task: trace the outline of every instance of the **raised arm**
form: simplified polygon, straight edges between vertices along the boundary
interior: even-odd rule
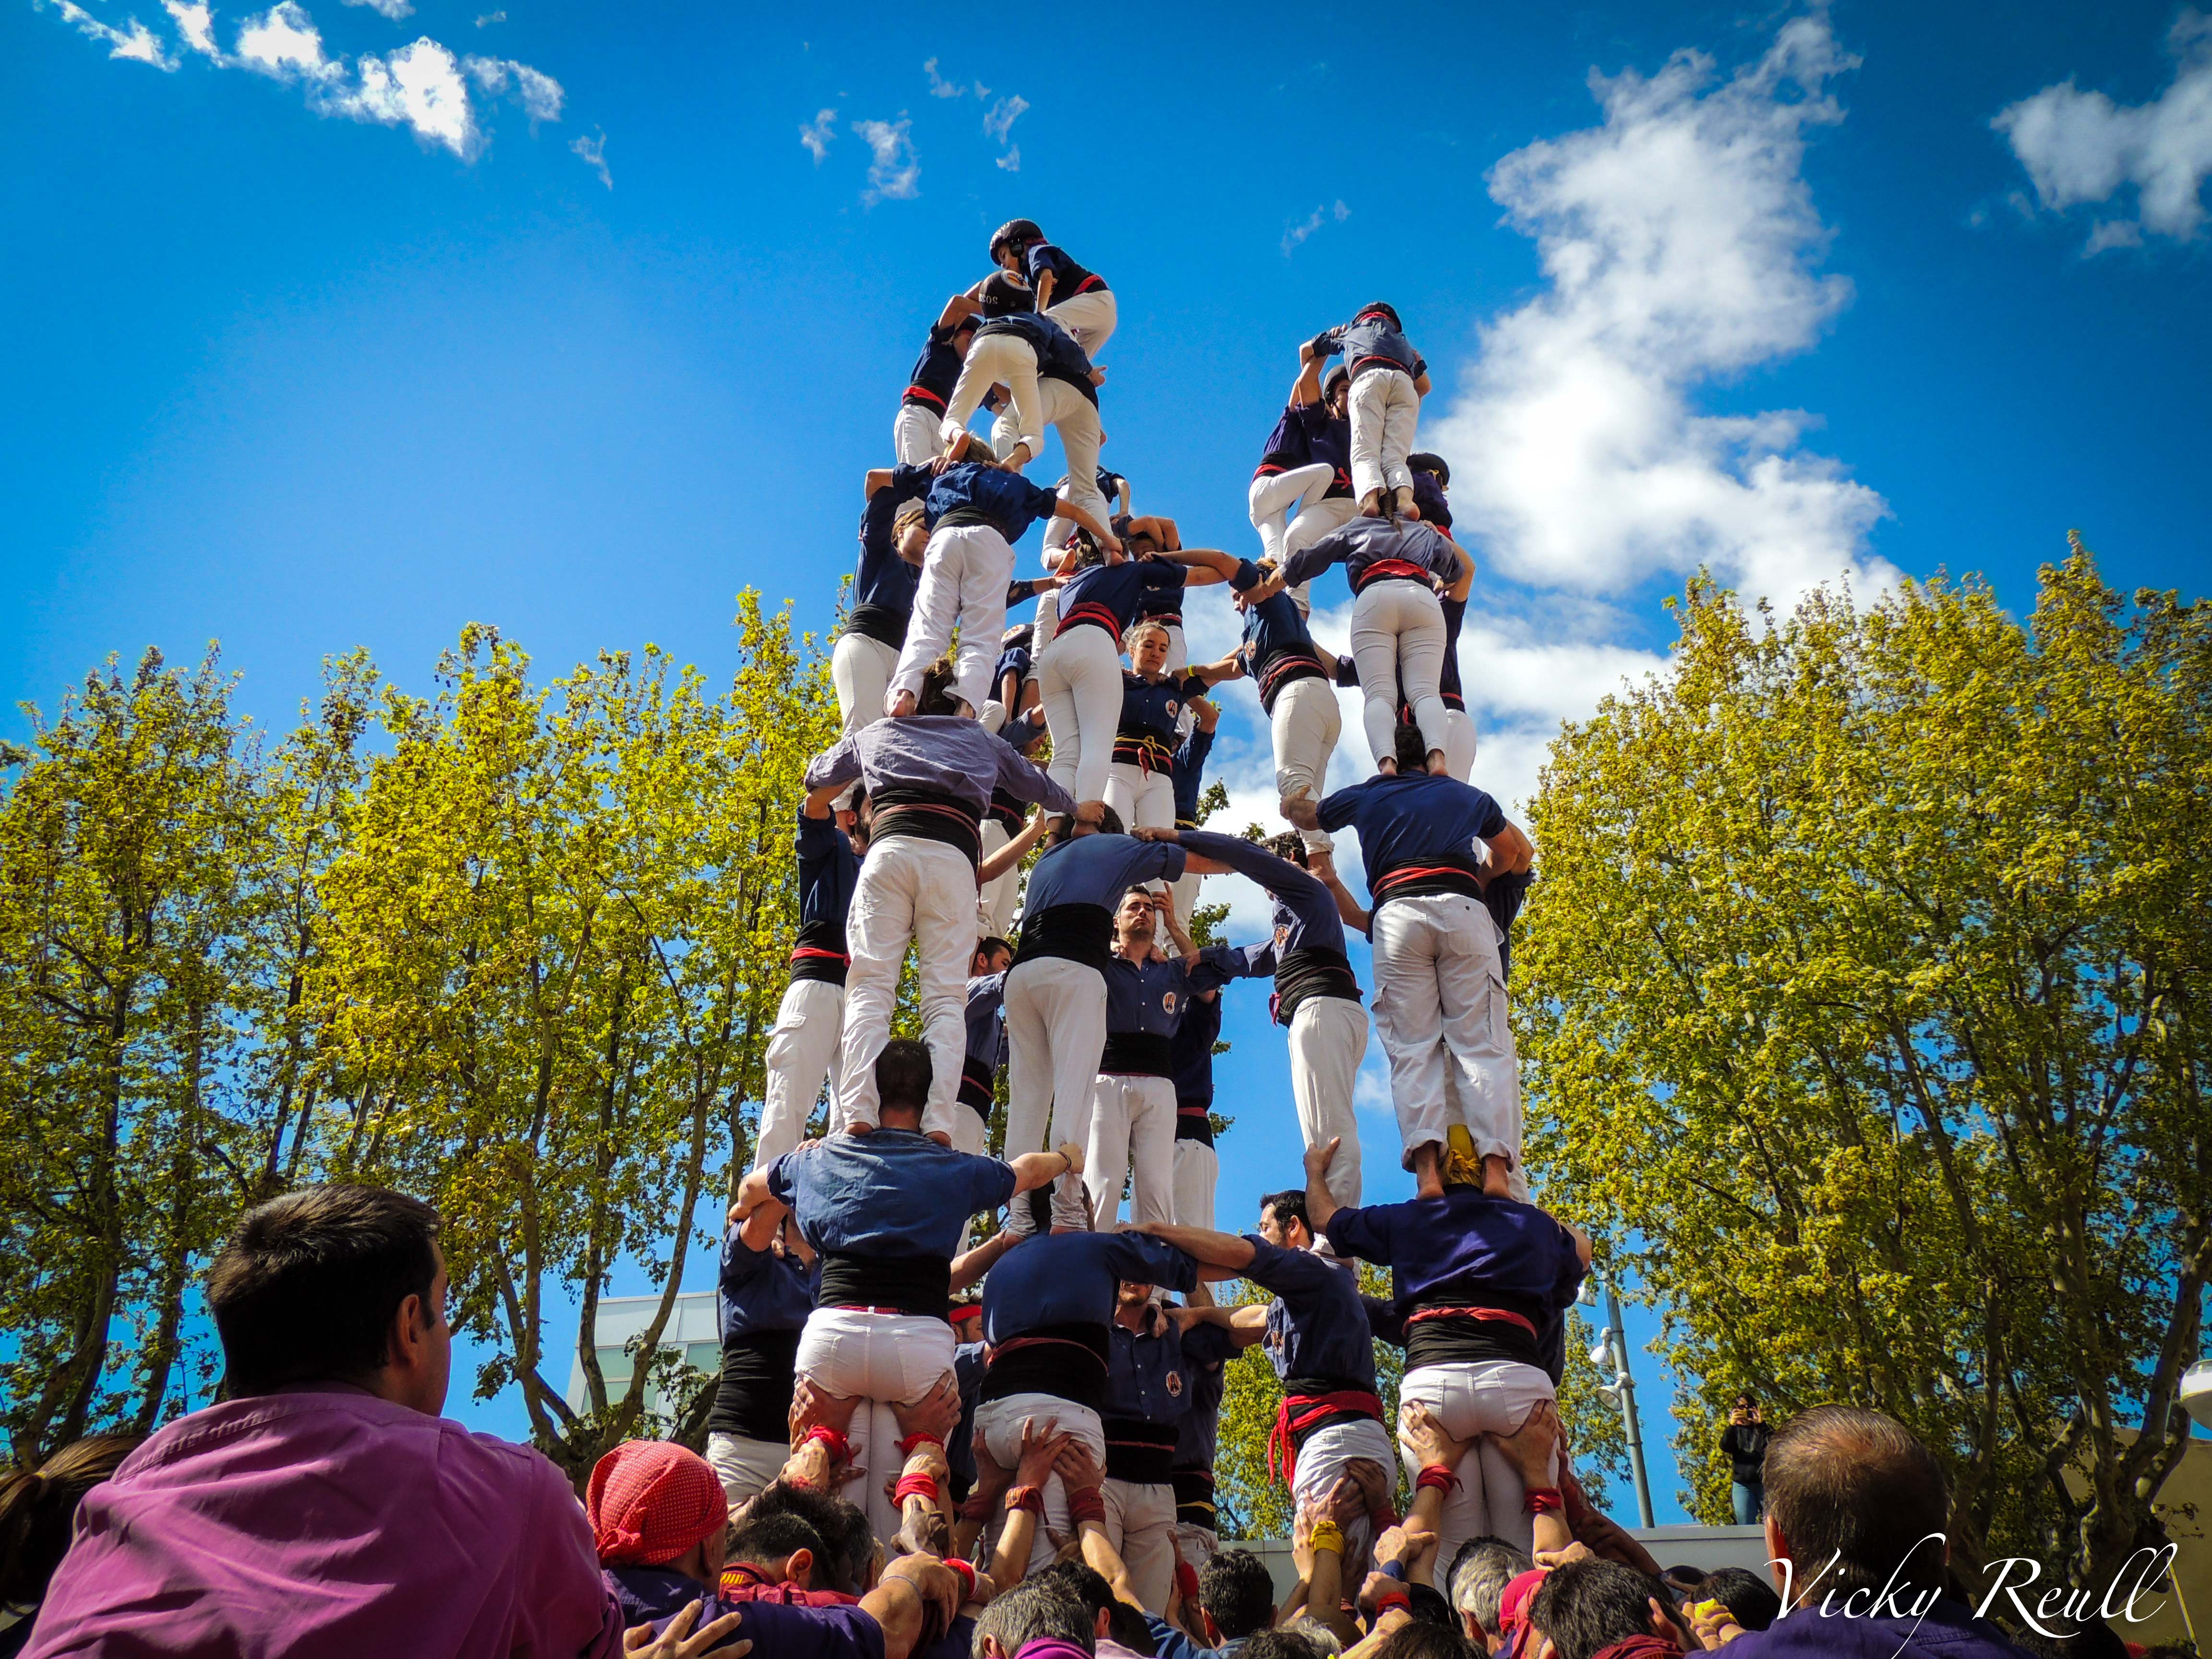
[[[1250,1266],[1256,1254],[1251,1243],[1244,1237],[1200,1228],[1164,1223],[1146,1223],[1136,1229],[1170,1244],[1201,1263],[1242,1272]],[[1218,1310],[1215,1312],[1231,1313],[1237,1310]]]
[[[1227,580],[1236,574],[1240,561],[1222,550],[1173,548],[1157,550],[1146,556],[1153,560],[1185,565],[1190,569],[1189,585],[1200,586]]]
[[[1340,918],[1347,927],[1363,933],[1369,932],[1370,912],[1358,905],[1356,898],[1343,883],[1334,866],[1332,854],[1310,850],[1308,854],[1311,872],[1334,896]]]
[[[1024,1153],[1010,1161],[1016,1176],[1015,1195],[1048,1186],[1063,1174],[1081,1174],[1084,1165],[1083,1150],[1070,1141],[1054,1151]]]
[[[990,1238],[954,1259],[951,1266],[950,1288],[955,1291],[964,1289],[983,1276],[998,1261],[1020,1241],[1023,1236],[1001,1229]]]
[[[1322,1233],[1340,1206],[1330,1193],[1326,1182],[1326,1172],[1339,1146],[1340,1138],[1332,1138],[1324,1144],[1306,1147],[1303,1160],[1307,1176],[1307,1206],[1310,1228],[1316,1234]]]
[[[1301,343],[1298,349],[1300,371],[1291,390],[1288,401],[1292,406],[1309,406],[1321,402],[1321,383],[1325,357],[1316,352],[1315,341]]]
[[[1217,662],[1190,665],[1185,670],[1185,677],[1199,678],[1209,686],[1244,678],[1245,670],[1242,654],[1233,653]],[[1191,707],[1202,725],[1205,720],[1205,713],[1199,702],[1194,699]],[[1213,717],[1218,720],[1218,710],[1214,709]],[[1205,727],[1210,733],[1212,726],[1207,724]]]
[[[1032,815],[1018,836],[980,863],[977,871],[978,884],[989,883],[1018,866],[1046,832],[1052,814],[1041,811]]]
[[[1344,558],[1352,544],[1340,530],[1320,538],[1289,557],[1279,568],[1274,580],[1285,588],[1311,580]]]
[[[1198,948],[1179,919],[1174,902],[1172,884],[1163,888],[1155,899],[1156,910],[1180,957],[1186,964],[1186,979],[1188,975],[1187,964],[1197,956]]]
[[[1066,790],[1051,779],[1048,774],[1003,742],[999,743],[997,783],[1018,799],[1042,805],[1049,814],[1073,813],[1078,804]]]
[[[980,315],[982,308],[979,300],[968,293],[961,293],[950,296],[939,315],[938,328],[949,329],[967,317]]]

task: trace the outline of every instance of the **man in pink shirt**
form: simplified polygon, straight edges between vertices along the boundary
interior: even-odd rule
[[[514,1655],[570,1659],[622,1653],[620,1613],[599,1572],[591,1528],[566,1477],[539,1453],[470,1431],[441,1416],[451,1370],[446,1275],[432,1207],[382,1188],[331,1185],[290,1193],[249,1212],[212,1266],[207,1295],[226,1355],[229,1400],[173,1422],[132,1454],[79,1508],[73,1545],[52,1580],[26,1657],[111,1654],[334,1659]]]

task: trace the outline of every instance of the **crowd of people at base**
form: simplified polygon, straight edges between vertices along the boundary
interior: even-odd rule
[[[20,1628],[33,1654],[710,1653],[893,1659],[1137,1651],[1176,1659],[1389,1648],[1395,1659],[1547,1639],[1560,1659],[1644,1659],[1620,1644],[1730,1640],[1749,1626],[1686,1613],[1632,1541],[1586,1502],[1557,1425],[1565,1316],[1590,1262],[1589,1241],[1529,1200],[1505,988],[1510,930],[1528,878],[1528,842],[1469,776],[1476,743],[1458,699],[1455,636],[1474,565],[1449,537],[1448,469],[1413,448],[1426,370],[1386,304],[1312,338],[1248,495],[1261,559],[1184,546],[1171,517],[1132,517],[1127,478],[1097,471],[1102,348],[1118,321],[1111,289],[1023,220],[992,238],[993,273],[939,313],[894,422],[895,465],[869,472],[852,604],[832,658],[843,734],[809,766],[796,828],[800,918],[772,1041],[755,1158],[731,1208],[720,1269],[722,1359],[702,1456],[659,1441],[623,1443],[592,1470],[582,1504],[550,1462],[446,1422],[445,1278],[430,1212],[378,1188],[309,1188],[250,1214],[209,1279],[231,1397],[165,1428],[81,1498],[69,1553]],[[1272,978],[1304,1175],[1217,1231],[1212,1054],[1231,985]],[[1259,1344],[1283,1383],[1269,1455],[1297,1513],[1300,1586],[1279,1607],[1258,1562],[1219,1541],[1212,1480],[1225,1364]],[[1285,830],[1265,846],[1196,827],[1219,684],[1251,679],[1271,726]],[[1369,991],[1414,1198],[1365,1206],[1352,1085],[1370,1039]],[[1206,878],[1251,881],[1273,906],[1267,938],[1199,949],[1184,927]],[[1186,593],[1224,586],[1243,620],[1237,652],[1193,666],[1182,635]],[[1349,659],[1322,652],[1308,629],[1308,585],[1341,563],[1352,592]],[[1878,1419],[1811,1416],[1810,1457],[1846,1444],[1933,1479]],[[1327,793],[1340,686],[1358,686],[1373,775]],[[1786,1521],[1777,1464],[1788,1428],[1766,1449],[1766,1499],[1800,1548],[1833,1519]],[[923,1038],[893,1038],[892,1006],[911,946]],[[1386,1421],[1376,1344],[1403,1348],[1400,1419]],[[1069,474],[1051,489],[1022,476],[1057,429]],[[1358,839],[1365,903],[1337,873],[1334,831]],[[1043,574],[1016,581],[1013,545],[1043,522]],[[1206,1287],[1233,1278],[1268,1299],[1222,1308]],[[1373,987],[1353,972],[1347,930],[1372,941]],[[1359,1261],[1390,1270],[1389,1299],[1361,1294]],[[1007,606],[1035,599],[1036,621],[1002,635]],[[1003,1072],[1002,1155],[986,1154]]]
[[[375,1656],[616,1656],[779,1659],[1659,1659],[1729,1647],[1729,1659],[2020,1659],[2021,1650],[1972,1613],[1946,1571],[1947,1483],[1929,1449],[1886,1415],[1843,1405],[1803,1410],[1773,1429],[1763,1463],[1770,1574],[1661,1568],[1635,1540],[1597,1515],[1538,1505],[1529,1526],[1450,1537],[1456,1474],[1478,1448],[1410,1402],[1399,1428],[1418,1474],[1404,1515],[1372,1484],[1346,1473],[1297,1510],[1287,1594],[1257,1555],[1231,1546],[1172,1565],[1159,1607],[1139,1583],[1148,1565],[1115,1541],[1115,1487],[1088,1437],[1024,1404],[966,1428],[957,1388],[896,1407],[897,1476],[884,1492],[854,1492],[853,1404],[799,1388],[787,1455],[757,1495],[734,1506],[705,1459],[672,1442],[625,1442],[593,1468],[582,1498],[552,1462],[442,1418],[451,1360],[438,1216],[418,1200],[379,1188],[305,1188],[250,1212],[213,1265],[207,1300],[224,1349],[228,1397],[152,1435],[84,1440],[0,1487],[0,1653],[323,1659]],[[1140,1330],[1160,1316],[1111,1275],[1172,1250],[1214,1267],[1310,1279],[1278,1219],[1253,1237],[1050,1234],[1014,1248],[1006,1262],[1067,1240],[1051,1273],[1100,1279],[1116,1331]],[[1535,1483],[1558,1451],[1557,1413],[1545,1404],[1480,1449]],[[2095,1620],[2063,1639],[2027,1638],[2038,1659],[2123,1659],[2131,1650]],[[867,1512],[880,1494],[898,1518],[888,1544]],[[917,1105],[885,1079],[885,1113],[914,1118]],[[968,1502],[955,1501],[960,1463],[975,1469]],[[1055,1516],[1035,1500],[1048,1482],[1061,1494]]]

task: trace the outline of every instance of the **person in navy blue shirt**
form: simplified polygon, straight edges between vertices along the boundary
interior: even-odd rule
[[[1186,1328],[1182,1320],[1154,1301],[1155,1285],[1146,1281],[1124,1280],[1117,1288],[1101,1416],[1106,1450],[1103,1486],[1107,1540],[1121,1559],[1139,1601],[1148,1612],[1164,1614],[1174,1578],[1176,1502],[1171,1474],[1181,1428],[1193,1405],[1194,1364],[1184,1352]],[[1218,1340],[1201,1336],[1194,1346],[1204,1352],[1215,1348]]]
[[[1082,1167],[1079,1148],[1028,1154],[1007,1163],[941,1146],[920,1132],[933,1069],[930,1052],[918,1042],[895,1038],[885,1045],[875,1067],[881,1123],[867,1135],[835,1135],[795,1150],[745,1177],[735,1204],[748,1243],[761,1249],[787,1213],[821,1259],[815,1299],[795,1354],[795,1373],[830,1396],[860,1401],[848,1437],[856,1468],[874,1468],[878,1480],[864,1482],[871,1518],[883,1539],[897,1530],[899,1513],[881,1491],[881,1476],[900,1461],[890,1449],[897,1437],[890,1406],[919,1401],[952,1372],[953,1344],[948,1316],[952,1268],[971,1218]]]
[[[836,809],[829,799],[810,797],[799,808],[794,846],[799,874],[799,931],[790,958],[789,976],[765,1054],[766,1084],[753,1167],[760,1168],[795,1146],[841,1049],[848,965],[847,920],[867,843],[857,811]]]
[[[1325,1500],[1340,1476],[1351,1474],[1365,1486],[1387,1487],[1395,1454],[1379,1395],[1370,1320],[1352,1263],[1321,1255],[1309,1224],[1304,1191],[1291,1189],[1262,1197],[1257,1232],[1242,1237],[1181,1226],[1153,1226],[1144,1230],[1183,1250],[1205,1267],[1231,1270],[1274,1295],[1270,1304],[1233,1310],[1228,1316],[1231,1328],[1257,1329],[1285,1391],[1270,1450],[1281,1449],[1294,1508]],[[1345,1571],[1348,1578],[1364,1577],[1364,1559],[1375,1537],[1363,1517],[1346,1526]]]
[[[1283,804],[1292,823],[1357,830],[1373,907],[1363,918],[1373,945],[1376,1024],[1391,1067],[1393,1098],[1407,1158],[1426,1192],[1437,1190],[1439,1163],[1455,1155],[1479,1161],[1480,1181],[1492,1194],[1509,1194],[1520,1162],[1522,1127],[1516,1066],[1498,948],[1501,932],[1484,900],[1490,881],[1528,868],[1534,854],[1526,837],[1486,793],[1446,776],[1426,775],[1409,769],[1335,792],[1317,805],[1303,797]],[[1407,759],[1425,739],[1407,727],[1399,737]]]
[[[1141,842],[1121,833],[1118,817],[1102,805],[1103,820],[1065,820],[1055,830],[1029,875],[1018,948],[1005,987],[1009,1095],[1006,1146],[1010,1152],[1032,1150],[1042,1143],[1048,1120],[1054,1142],[1088,1142],[1093,1094],[1107,1033],[1107,972],[1111,960],[1115,912],[1129,887],[1152,880],[1173,881],[1184,872],[1181,848]],[[1087,1225],[1089,1200],[1080,1182],[1062,1181],[1050,1200],[1049,1224],[1072,1228]],[[1016,1207],[1009,1223],[1018,1231],[1046,1224],[1036,1205]]]
[[[988,1137],[988,1123],[995,1105],[996,1077],[1005,1054],[1003,1010],[1005,977],[1012,958],[1012,947],[1004,938],[988,936],[979,940],[970,963],[965,1005],[966,1049],[957,1098],[968,1115],[953,1135],[953,1145],[963,1151],[981,1152]]]
[[[1219,717],[1219,706],[1204,696],[1193,696],[1184,702],[1182,717],[1185,729],[1173,755],[1171,773],[1174,822],[1177,828],[1197,828],[1200,804],[1205,787],[1205,764],[1210,756]],[[1173,887],[1176,915],[1182,919],[1195,916],[1203,883],[1201,875],[1188,871]]]
[[[1066,516],[1109,545],[1119,547],[1112,532],[1086,509],[998,466],[958,460],[938,471],[926,497],[930,530],[906,639],[887,691],[884,712],[898,717],[912,713],[917,705],[923,673],[945,653],[957,627],[959,639],[954,693],[971,714],[979,714],[988,700],[1013,569],[1012,546],[1038,519]]]
[[[1275,901],[1273,934],[1262,945],[1247,948],[1249,972],[1275,975],[1275,1020],[1287,1028],[1293,1100],[1306,1146],[1334,1139],[1342,1148],[1330,1176],[1337,1189],[1348,1194],[1359,1192],[1362,1180],[1353,1091],[1368,1040],[1368,1017],[1345,947],[1343,925],[1333,892],[1313,875],[1278,854],[1237,837],[1202,830],[1145,831],[1151,838],[1172,841],[1184,850],[1187,866],[1205,873],[1242,874],[1261,885]],[[1285,836],[1285,850],[1304,855],[1296,836]]]
[[[1478,748],[1474,725],[1467,712],[1457,649],[1473,578],[1472,559],[1462,577],[1438,596],[1445,626],[1445,647],[1439,673],[1439,696],[1446,708],[1449,738],[1446,752],[1446,774],[1462,782],[1469,781]],[[1439,456],[1423,452],[1407,458],[1414,482],[1415,499],[1421,520],[1449,537],[1454,522],[1447,497],[1449,474],[1448,464]]]
[[[930,465],[904,464],[893,468],[871,470],[866,478],[866,499],[859,530],[860,552],[845,621],[832,650],[831,673],[841,715],[841,736],[883,716],[886,692],[907,635],[929,534],[925,499],[936,477]]]
[[[1182,674],[1170,674],[1166,668],[1171,641],[1166,625],[1157,619],[1139,619],[1130,625],[1122,640],[1133,667],[1121,675],[1121,706],[1113,744],[1104,799],[1132,832],[1146,827],[1169,827],[1176,823],[1176,753],[1184,710],[1195,697],[1218,683],[1243,677],[1243,666],[1237,657],[1194,666]]]
[[[799,1337],[813,1305],[815,1252],[788,1223],[779,1228],[764,1250],[745,1244],[741,1220],[733,1212],[726,1226],[716,1290],[721,1361],[716,1393],[707,1422],[706,1460],[720,1479],[732,1510],[750,1501],[777,1478],[789,1453],[788,1420]]]
[[[931,461],[941,452],[941,424],[981,316],[981,302],[968,294],[950,297],[936,321],[930,327],[903,393],[894,428],[894,452],[902,464],[921,465]]]
[[[992,263],[1028,283],[1036,307],[1071,333],[1087,354],[1093,356],[1104,346],[1118,324],[1115,297],[1103,277],[1079,264],[1047,239],[1035,222],[1017,218],[999,228],[990,241]]]
[[[1075,1436],[1102,1464],[1109,1452],[1102,1425],[1114,1320],[1121,1288],[1125,1282],[1188,1291],[1197,1281],[1198,1266],[1191,1258],[1161,1241],[1135,1232],[1073,1231],[1031,1236],[1008,1250],[984,1280],[983,1336],[991,1354],[974,1425],[977,1441],[1003,1468],[1018,1466],[1024,1422]],[[1064,1484],[1056,1474],[1046,1483],[1030,1565],[1032,1571],[1050,1560],[1054,1550],[1047,1529],[1072,1534]]]
[[[1267,440],[1248,492],[1249,515],[1261,540],[1262,557],[1279,564],[1291,552],[1346,523],[1358,510],[1349,474],[1348,372],[1340,366],[1328,368],[1310,341],[1299,346],[1300,369],[1283,412]]]
[[[1572,1302],[1591,1260],[1588,1237],[1536,1207],[1449,1180],[1437,1195],[1364,1208],[1338,1206],[1326,1178],[1327,1149],[1307,1152],[1306,1212],[1310,1224],[1340,1256],[1355,1256],[1392,1270],[1393,1314],[1403,1323],[1407,1356],[1400,1401],[1425,1405],[1452,1438],[1478,1442],[1455,1470],[1461,1486],[1446,1497],[1438,1522],[1440,1559],[1469,1537],[1487,1533],[1528,1552],[1533,1547],[1532,1509],[1524,1508],[1524,1483],[1501,1451],[1479,1437],[1512,1434],[1538,1402],[1556,1401],[1553,1382],[1543,1368],[1539,1333]],[[1538,1490],[1537,1508],[1559,1506],[1558,1492]]]
[[[1176,1097],[1176,1122],[1174,1153],[1173,1219],[1180,1224],[1212,1227],[1218,1165],[1212,1123],[1214,1048],[1222,1028],[1221,990],[1227,983],[1252,974],[1249,953],[1230,947],[1209,946],[1191,964],[1188,992],[1172,1041],[1170,1060]]]
[[[1409,516],[1414,509],[1413,479],[1406,460],[1415,440],[1420,400],[1431,389],[1425,363],[1404,337],[1397,312],[1386,302],[1376,302],[1363,308],[1351,321],[1316,337],[1313,349],[1324,357],[1342,351],[1352,378],[1350,401],[1352,489],[1363,514]]]
[[[1052,775],[1085,805],[1084,816],[1092,817],[1104,803],[1123,703],[1122,647],[1146,593],[1181,593],[1188,586],[1218,583],[1224,578],[1214,564],[1222,556],[1203,550],[1161,550],[1134,560],[1123,557],[1118,547],[1078,537],[1062,562],[1056,622],[1052,639],[1039,655],[1039,684],[1053,738]]]

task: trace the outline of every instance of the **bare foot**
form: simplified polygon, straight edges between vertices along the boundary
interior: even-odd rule
[[[1394,517],[1418,520],[1419,515],[1415,502],[1413,490],[1409,487],[1400,487],[1395,492],[1395,507]]]
[[[878,1126],[862,1121],[855,1121],[847,1125],[844,1132],[854,1136],[864,1136],[872,1133]]]
[[[941,1146],[950,1147],[951,1143],[948,1131],[935,1131],[927,1133],[927,1139]]]
[[[1482,1158],[1482,1190],[1487,1198],[1510,1198],[1510,1162],[1504,1156],[1492,1154]]]
[[[1442,1198],[1443,1188],[1441,1176],[1441,1146],[1432,1142],[1417,1148],[1413,1154],[1413,1166],[1417,1179],[1417,1198]]]
[[[1396,769],[1395,759],[1385,759],[1377,762],[1377,775],[1389,776],[1396,776]]]
[[[1426,763],[1426,770],[1430,775],[1443,775],[1448,770],[1447,757],[1443,750],[1435,750],[1429,752]]]
[[[890,709],[890,715],[893,718],[904,718],[913,715],[918,704],[916,694],[909,690],[902,690],[893,701]]]
[[[1371,518],[1382,516],[1380,491],[1370,491],[1367,495],[1362,498],[1358,510],[1360,515]]]

